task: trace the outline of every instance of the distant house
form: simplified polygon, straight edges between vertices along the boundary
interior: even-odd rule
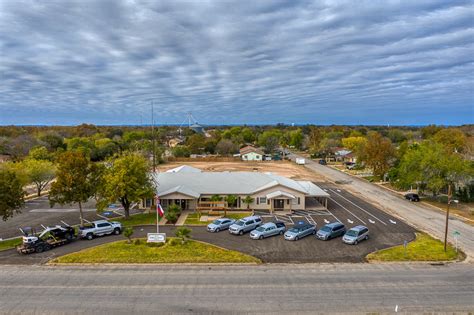
[[[0,163],[7,162],[11,160],[11,157],[8,155],[1,155],[0,153]]]
[[[336,161],[345,162],[349,162],[356,163],[356,159],[357,160],[352,151],[345,149],[340,149],[336,151],[335,150],[335,155]]]
[[[242,160],[245,161],[261,161],[263,160],[264,152],[252,146],[246,146],[240,149],[240,155]]]
[[[174,148],[175,147],[183,142],[183,140],[179,138],[173,138],[168,141],[168,145],[170,148]]]

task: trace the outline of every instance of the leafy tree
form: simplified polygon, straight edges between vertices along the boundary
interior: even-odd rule
[[[448,152],[463,152],[467,144],[467,140],[465,134],[460,130],[456,128],[450,128],[448,129],[443,129],[439,131],[433,136],[433,140],[443,145]]]
[[[425,141],[418,146],[411,147],[405,154],[402,159],[398,168],[397,181],[397,185],[405,188],[414,185],[418,186],[418,190],[422,190],[426,187],[436,195],[444,188],[448,185],[464,179],[469,180],[474,175],[469,162],[462,159],[461,155],[454,153],[447,153],[443,145],[432,141]]]
[[[223,199],[223,197],[219,195],[212,195],[210,199],[210,201],[215,202],[224,200]]]
[[[107,204],[119,201],[124,209],[125,219],[129,219],[129,213],[130,207],[134,202],[138,202],[146,197],[151,197],[153,194],[153,184],[149,174],[149,166],[147,160],[140,155],[135,153],[129,153],[118,158],[109,160],[103,176],[103,181],[98,193],[98,210],[104,209]]]
[[[245,143],[253,143],[256,139],[256,135],[252,129],[247,127],[248,128],[243,128],[241,134],[243,139]]]
[[[437,133],[438,131],[442,130],[442,128],[438,126],[434,125],[429,125],[422,128],[421,129],[421,134],[423,138],[423,139],[427,139],[431,137]]]
[[[95,178],[96,167],[92,164],[87,156],[83,152],[75,151],[66,151],[59,156],[58,161],[56,177],[56,181],[51,184],[49,196],[50,205],[53,206],[56,204],[68,204],[77,203],[80,211],[80,222],[81,226],[84,226],[82,204],[88,201],[96,193],[96,176]]]
[[[25,193],[22,188],[22,183],[17,177],[15,173],[9,170],[4,169],[0,168],[0,214],[3,220],[5,221],[16,213],[20,213],[19,209],[24,205],[24,197]]]
[[[375,175],[381,177],[385,175],[390,168],[395,156],[395,151],[390,140],[381,136],[378,132],[370,132],[367,137],[367,144],[363,147],[360,158],[372,169]]]
[[[174,204],[173,204],[168,207],[166,212],[165,213],[165,218],[166,218],[168,222],[173,223],[173,224],[176,223],[181,212],[181,209],[178,205]]]
[[[407,140],[407,136],[402,130],[398,129],[390,129],[388,132],[387,137],[394,143],[399,143],[404,141]]]
[[[365,137],[359,136],[356,136],[352,137],[342,138],[342,145],[346,148],[352,151],[357,155],[358,152],[367,144],[367,140]]]
[[[298,149],[301,149],[303,144],[303,141],[304,137],[301,129],[296,129],[298,130],[293,130],[289,132],[289,145],[294,147]]]
[[[186,143],[191,153],[196,154],[200,154],[204,151],[206,139],[204,135],[200,134],[193,134],[192,136],[188,137]]]
[[[251,209],[250,208],[250,204],[254,202],[254,198],[251,197],[251,196],[246,196],[243,200],[242,199],[243,203],[247,204],[247,210]]]
[[[219,141],[216,146],[216,152],[220,154],[221,155],[229,155],[234,153],[238,151],[238,147],[230,140],[226,139],[223,139]]]
[[[319,151],[320,145],[320,143],[324,137],[323,138],[323,133],[320,128],[312,126],[311,125],[309,132],[309,148],[312,154],[314,154]]]
[[[274,130],[269,130],[265,131],[260,135],[258,140],[258,144],[263,147],[266,153],[272,153],[277,149],[280,142],[280,137],[282,136],[281,131],[280,131],[276,129],[272,129]]]
[[[37,196],[40,196],[44,188],[54,179],[55,175],[55,167],[52,162],[45,160],[26,159],[21,163],[26,172],[29,181],[35,184],[37,192]]]
[[[176,236],[177,237],[181,239],[182,244],[184,244],[189,240],[187,239],[191,238],[191,234],[192,230],[186,227],[182,227],[178,228],[175,234]]]
[[[45,143],[48,148],[53,151],[61,148],[62,149],[66,149],[66,145],[64,144],[64,140],[62,136],[53,132],[49,132],[39,137],[40,140],[44,143]]]
[[[29,159],[40,160],[46,160],[50,161],[52,160],[52,156],[49,152],[47,148],[43,146],[39,146],[39,147],[32,148],[29,153],[28,156]]]
[[[173,156],[178,157],[189,157],[191,153],[190,152],[189,148],[186,146],[179,145],[181,146],[177,146],[172,149]]]

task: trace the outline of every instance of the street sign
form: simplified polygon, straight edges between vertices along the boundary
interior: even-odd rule
[[[166,233],[147,233],[147,242],[150,243],[162,243],[166,242]]]
[[[462,234],[458,231],[454,231],[453,233],[455,240],[455,247],[457,253],[458,251],[458,237]]]
[[[462,234],[460,232],[456,231],[454,231],[453,234],[455,236],[459,236]]]

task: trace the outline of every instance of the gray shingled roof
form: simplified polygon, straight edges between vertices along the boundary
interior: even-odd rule
[[[216,194],[224,195],[228,194],[245,195],[250,195],[263,190],[279,185],[298,191],[308,196],[321,196],[325,197],[329,196],[328,194],[312,183],[304,181],[300,182],[281,176],[269,173],[248,172],[165,172],[153,174],[154,178],[157,183],[157,195],[162,196],[176,192],[185,194],[193,197],[203,194],[209,195]]]

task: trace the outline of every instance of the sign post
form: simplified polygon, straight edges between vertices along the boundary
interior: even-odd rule
[[[160,233],[159,230],[159,219],[164,215],[164,211],[160,203],[159,197],[157,196],[155,197],[156,209],[156,233],[148,233],[147,236],[147,241],[148,243],[153,242],[157,243],[162,242],[166,242],[166,233]]]
[[[456,231],[455,232],[454,230],[453,235],[455,239],[455,247],[457,253],[458,251],[458,238],[461,234],[460,232]]]

